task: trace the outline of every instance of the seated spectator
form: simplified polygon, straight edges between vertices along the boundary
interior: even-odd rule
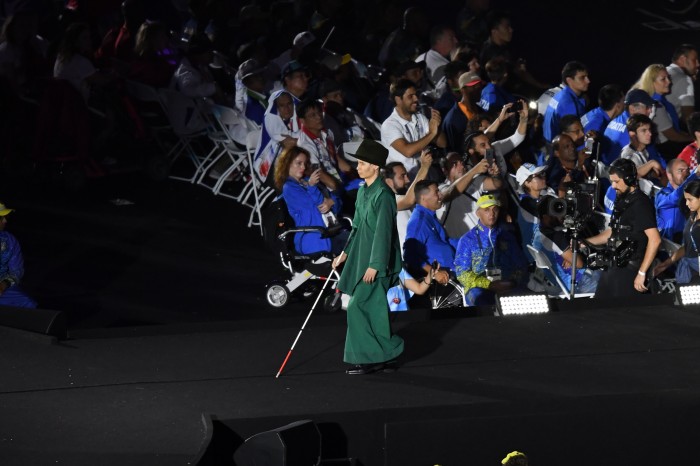
[[[627,121],[630,116],[636,114],[643,114],[650,117],[653,108],[657,105],[655,100],[651,98],[651,96],[641,89],[633,89],[626,94],[624,102],[625,110],[608,124],[603,134],[603,139],[601,140],[600,159],[604,164],[609,166],[615,160],[619,158],[622,148],[629,143],[629,135],[627,129]]]
[[[592,131],[598,136],[602,136],[605,129],[611,120],[615,118],[623,112],[624,108],[624,94],[620,86],[613,84],[609,84],[602,87],[598,94],[598,107],[591,110],[581,117],[581,123],[583,127],[583,132],[587,134]]]
[[[418,280],[411,276],[405,268],[402,268],[398,278],[399,284],[389,289],[387,295],[390,312],[407,311],[409,308],[408,301],[415,295],[423,295],[431,288],[434,273],[431,273],[421,280]]]
[[[392,85],[391,92],[395,107],[392,113],[382,125],[381,134],[381,143],[389,149],[388,162],[398,161],[404,164],[410,176],[414,178],[419,164],[419,159],[421,151],[433,142],[441,147],[445,146],[444,136],[440,132],[441,117],[438,111],[432,109],[430,121],[418,111],[418,101],[415,84],[407,79],[401,79]]]
[[[485,176],[490,168],[494,169],[486,159],[482,159],[478,162],[467,172],[462,157],[453,151],[440,161],[446,179],[439,187],[442,197],[442,206],[436,213],[449,238],[458,239],[471,229],[478,221],[476,214],[476,200],[486,192],[494,192],[501,188],[502,184],[501,179]]]
[[[316,100],[307,100],[298,105],[297,113],[301,126],[297,145],[307,151],[311,156],[310,162],[312,166],[320,166],[320,175],[322,183],[332,191],[342,191],[352,180],[358,178],[353,175],[353,169],[346,160],[337,153],[332,133],[327,133],[323,127],[323,119],[322,104]]]
[[[309,72],[307,67],[303,64],[294,60],[286,64],[282,71],[282,80],[283,88],[289,92],[294,98],[294,102],[295,106],[299,104],[306,94],[309,82]]]
[[[655,124],[658,131],[658,147],[666,159],[670,159],[676,156],[683,146],[694,139],[690,134],[681,131],[679,117],[673,105],[664,96],[670,93],[671,82],[665,66],[661,64],[654,64],[647,67],[638,81],[633,85],[631,89],[641,89],[651,96],[657,103],[656,110],[652,116],[652,120]]]
[[[630,116],[627,122],[627,127],[630,143],[623,148],[619,157],[632,160],[637,168],[637,174],[640,179],[645,178],[657,183],[665,184],[665,178],[664,171],[666,167],[663,159],[658,160],[654,160],[647,149],[651,144],[653,135],[652,128],[653,124],[651,119],[644,115],[639,114]]]
[[[551,272],[556,274],[570,293],[571,289],[573,254],[571,246],[571,240],[562,229],[562,218],[552,214],[552,203],[557,197],[546,194],[537,206],[537,210],[540,226],[538,233],[539,237],[536,241],[547,256],[554,267]],[[582,254],[577,254],[576,261],[576,282],[575,293],[595,293],[601,273],[600,269],[596,271],[585,268],[584,258]]]
[[[699,164],[698,161],[698,154],[700,150],[700,112],[695,112],[690,115],[687,121],[688,130],[695,140],[684,148],[678,156],[678,158],[685,161],[691,171],[695,170]]]
[[[333,134],[334,142],[340,153],[342,153],[342,145],[347,142],[361,140],[364,136],[362,128],[356,123],[355,114],[351,111],[346,109],[343,97],[343,92],[340,85],[334,80],[325,79],[319,87],[319,96],[323,104],[323,122],[324,128]]]
[[[576,61],[567,62],[562,71],[562,82],[567,85],[559,92],[553,96],[549,103],[546,111],[544,115],[543,134],[546,140],[551,142],[555,136],[561,133],[561,129],[559,124],[559,120],[566,115],[575,115],[580,118],[585,114],[586,102],[583,94],[587,92],[590,82],[588,75],[588,68],[583,64]]]
[[[381,47],[378,57],[379,64],[386,67],[390,64],[390,60],[401,62],[413,61],[420,53],[422,44],[424,39],[428,34],[429,24],[425,14],[421,8],[416,6],[404,9],[402,25],[390,33]]]
[[[671,265],[676,264],[676,270],[675,275],[677,284],[687,284],[693,282],[697,283],[699,277],[699,273],[698,269],[700,261],[699,257],[700,237],[700,228],[697,228],[698,212],[700,209],[700,180],[694,180],[686,185],[684,192],[685,203],[690,211],[690,215],[683,230],[683,239],[682,246],[670,257],[658,265],[654,268],[653,275],[657,276],[664,272]]]
[[[540,244],[535,243],[534,240],[538,238],[539,226],[539,219],[537,207],[544,195],[557,195],[552,189],[547,187],[544,170],[547,168],[543,166],[538,167],[529,163],[525,163],[518,170],[516,174],[516,181],[518,185],[522,190],[519,201],[519,207],[517,215],[519,229],[521,236],[521,242],[523,250],[528,258],[534,260],[527,249],[526,245],[532,245],[539,248]]]
[[[224,92],[214,79],[209,66],[214,58],[214,53],[213,45],[206,36],[195,36],[187,45],[184,55],[171,80],[170,87],[189,97],[199,98],[204,97],[209,97],[219,104],[232,106],[233,102]]]
[[[136,34],[136,43],[134,49],[135,56],[130,65],[129,79],[141,82],[156,88],[167,88],[175,70],[175,65],[167,58],[166,53],[169,42],[168,31],[163,23],[152,21],[146,21],[141,26]]]
[[[255,170],[261,181],[266,182],[270,172],[274,170],[274,164],[279,154],[285,149],[289,149],[295,146],[300,132],[300,124],[296,114],[293,97],[287,90],[281,90],[271,94],[261,130],[261,136],[256,149],[253,163]]]
[[[340,198],[328,192],[320,181],[322,171],[318,168],[311,172],[310,155],[306,150],[298,147],[293,147],[281,154],[280,159],[275,168],[275,185],[281,191],[289,212],[297,227],[315,226],[322,227],[328,227],[337,224],[339,214],[342,206]],[[294,241],[295,249],[300,254],[310,254],[318,252],[330,252],[337,255],[342,251],[349,232],[344,230],[341,234],[336,235],[331,238],[323,238],[319,232],[295,233]]]
[[[661,236],[677,243],[681,243],[683,229],[686,219],[685,213],[681,208],[685,186],[698,178],[698,167],[691,174],[687,163],[683,160],[679,158],[670,160],[666,168],[666,173],[669,184],[655,195],[654,200],[656,210],[657,226]]]
[[[0,202],[0,305],[31,308],[36,308],[36,304],[21,288],[19,284],[24,274],[24,266],[22,252],[18,241],[13,235],[5,230],[7,223],[7,216],[15,209],[10,209]]]
[[[458,103],[457,101],[447,114],[442,124],[442,130],[445,135],[448,150],[457,152],[461,152],[465,133],[468,121],[474,118],[481,110],[478,106],[483,82],[477,74],[468,72],[461,75],[458,82],[462,97]]]
[[[305,48],[315,42],[316,38],[312,32],[308,31],[303,31],[296,34],[292,42],[292,47],[284,51],[277,57],[271,60],[271,61],[276,67],[278,71],[283,69],[288,62],[298,60],[301,58]]]
[[[6,18],[0,36],[0,79],[4,79],[9,88],[4,90],[13,92],[18,95],[31,93],[33,85],[36,79],[50,76],[50,65],[47,59],[47,51],[48,45],[44,39],[36,35],[37,19],[35,15],[27,13],[16,13]]]
[[[85,23],[73,23],[67,29],[60,46],[55,63],[53,74],[55,78],[67,80],[82,96],[86,103],[90,97],[91,87],[98,86],[104,86],[114,82],[114,76],[101,73],[92,63],[89,58],[92,54],[92,48],[89,29]]]
[[[444,76],[438,84],[436,90],[436,95],[437,99],[432,107],[440,112],[442,118],[444,119],[450,110],[461,98],[461,93],[459,85],[459,77],[471,69],[467,63],[460,61],[452,61],[444,66]]]
[[[509,103],[516,103],[516,98],[503,87],[508,79],[507,62],[501,57],[496,57],[485,64],[485,67],[489,82],[482,90],[479,105],[484,111],[491,112],[500,112],[503,106]]]
[[[146,19],[143,2],[139,0],[125,0],[121,5],[121,11],[124,21],[120,26],[112,28],[105,35],[100,46],[95,53],[94,57],[100,67],[106,68],[110,66],[109,59],[115,58],[129,64],[135,57],[134,53],[137,31]]]
[[[430,32],[430,49],[416,58],[415,62],[425,62],[426,68],[427,79],[432,89],[436,89],[438,84],[444,76],[444,68],[450,61],[450,53],[457,45],[457,40],[454,31],[451,27],[443,26],[434,26]]]
[[[498,223],[500,203],[494,195],[482,195],[477,202],[477,214],[480,222],[459,240],[454,262],[456,275],[465,290],[465,298],[468,305],[491,305],[495,303],[495,294],[523,287],[528,278],[528,264],[515,236],[509,230],[501,228]]]
[[[265,72],[267,68],[259,63],[255,58],[244,61],[240,66],[236,75],[236,79],[241,81],[242,87],[238,87],[241,91],[245,92],[245,96],[241,99],[236,99],[238,109],[250,120],[254,122],[258,125],[262,125],[268,104],[266,93],[267,85],[266,76]]]
[[[448,238],[446,232],[436,217],[436,211],[442,206],[442,196],[435,181],[424,180],[417,183],[415,187],[416,206],[408,223],[403,255],[407,269],[413,276],[422,278],[431,273],[432,262],[436,261],[443,267],[435,275],[435,280],[442,285],[446,285],[450,278],[449,272],[453,269],[455,249],[458,240]]]
[[[565,134],[560,134],[554,138],[552,145],[553,155],[550,159],[546,169],[547,185],[558,192],[559,197],[563,197],[567,187],[567,182],[582,183],[589,177],[585,169],[584,160],[576,152],[575,146],[571,137]]]

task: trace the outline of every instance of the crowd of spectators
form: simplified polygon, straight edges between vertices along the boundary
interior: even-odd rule
[[[575,56],[561,66],[561,84],[544,83],[510,47],[515,37],[508,12],[491,9],[489,0],[467,0],[461,10],[441,24],[431,24],[421,5],[400,10],[397,2],[378,3],[329,1],[238,4],[222,0],[93,2],[37,0],[4,4],[4,24],[0,41],[0,92],[3,163],[23,158],[34,161],[65,156],[65,141],[90,175],[103,175],[114,162],[109,142],[126,138],[138,145],[150,136],[126,83],[132,81],[155,88],[169,88],[189,98],[232,108],[260,132],[253,162],[254,176],[283,195],[296,223],[328,225],[329,216],[351,216],[358,182],[352,150],[365,137],[379,141],[390,151],[384,178],[397,197],[406,270],[417,279],[435,272],[433,262],[439,261],[438,283],[457,278],[471,295],[470,303],[490,302],[494,291],[538,286],[528,282],[529,245],[550,255],[555,274],[570,281],[572,244],[550,207],[578,184],[596,184],[593,205],[615,216],[616,199],[637,187],[655,202],[658,228],[664,238],[684,244],[685,258],[698,255],[683,239],[692,237],[695,211],[685,189],[696,179],[700,117],[695,111],[694,83],[699,68],[697,48],[687,43],[668,51],[669,63],[648,65],[634,84],[604,83],[596,99],[587,92],[596,75]],[[610,164],[621,158],[632,161],[636,174],[619,185],[608,181]],[[338,242],[299,234],[294,243],[307,254],[317,248],[337,252]],[[596,275],[577,262],[582,290],[595,290]],[[209,175],[217,178],[227,167],[215,165]],[[592,237],[599,233],[591,223],[586,230]],[[676,253],[663,264],[681,260]],[[233,137],[244,148],[246,138]],[[689,264],[697,276],[697,260]]]

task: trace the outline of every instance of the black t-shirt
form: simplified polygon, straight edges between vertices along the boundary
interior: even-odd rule
[[[685,248],[685,257],[691,258],[698,257],[698,251],[700,248],[700,229],[695,218],[689,218],[684,227],[683,234],[683,244]]]
[[[643,259],[648,241],[645,230],[657,227],[656,221],[655,210],[653,203],[638,187],[634,192],[622,196],[618,196],[615,202],[614,208],[610,224],[615,226],[615,219],[619,218],[621,227],[615,236],[615,228],[613,228],[613,237],[620,239],[628,239],[636,242],[636,249],[630,260],[634,261]]]

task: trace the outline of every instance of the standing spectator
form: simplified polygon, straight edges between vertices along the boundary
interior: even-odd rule
[[[10,233],[5,231],[7,223],[7,216],[15,209],[10,209],[0,202],[0,305],[31,308],[36,308],[36,303],[20,288],[19,284],[24,274],[24,266],[22,253],[18,240]]]
[[[381,132],[381,140],[383,145],[389,149],[389,161],[398,161],[403,163],[409,173],[409,176],[414,177],[419,165],[419,157],[422,150],[432,143],[436,143],[440,148],[445,146],[445,137],[440,131],[441,116],[437,110],[431,110],[431,116],[430,121],[418,111],[418,101],[415,84],[407,79],[401,79],[392,85],[391,92],[395,107],[392,113],[382,125]]]
[[[674,51],[672,58],[672,62],[667,68],[672,84],[671,92],[667,96],[668,101],[673,105],[682,122],[685,122],[691,113],[695,111],[695,101],[694,82],[697,78],[697,73],[700,68],[700,64],[696,47],[691,44],[683,44]]]
[[[443,119],[449,111],[461,97],[461,91],[459,85],[459,77],[464,73],[470,71],[470,67],[467,63],[460,61],[452,61],[444,67],[444,77],[438,84],[437,88],[441,90],[435,103],[434,108],[439,111]]]
[[[394,31],[387,37],[382,46],[379,53],[378,60],[381,65],[387,67],[391,61],[400,62],[412,61],[419,55],[428,32],[429,25],[425,15],[421,8],[416,6],[407,8],[404,12],[402,27]]]
[[[550,102],[544,115],[543,134],[546,140],[551,142],[554,137],[560,133],[559,119],[566,115],[575,115],[580,118],[585,114],[586,102],[584,95],[590,84],[587,67],[583,64],[577,61],[567,62],[562,71],[562,80],[566,85],[561,91],[554,95]]]
[[[344,361],[352,366],[345,372],[350,375],[361,375],[395,368],[397,358],[404,350],[403,338],[391,333],[387,293],[390,287],[396,285],[402,267],[396,227],[396,201],[391,191],[379,176],[380,168],[386,164],[388,150],[375,141],[366,138],[360,145],[355,155],[358,160],[358,175],[366,181],[358,193],[352,232],[346,248],[333,262],[334,269],[349,258],[338,283],[338,289],[351,296],[347,311],[348,328],[345,342]]]
[[[192,38],[185,49],[184,56],[172,77],[170,87],[189,97],[199,98],[204,97],[212,97],[217,103],[230,105],[233,103],[216,82],[209,67],[214,58],[213,43],[205,36],[199,35]]]

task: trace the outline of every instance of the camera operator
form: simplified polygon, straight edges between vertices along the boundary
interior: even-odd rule
[[[593,245],[603,245],[607,243],[608,251],[613,253],[613,263],[603,272],[595,297],[621,297],[635,295],[635,291],[641,293],[647,291],[645,283],[647,274],[662,241],[656,225],[655,210],[652,202],[637,186],[637,172],[634,163],[627,159],[616,159],[610,167],[610,181],[617,195],[610,223],[611,227],[599,234],[589,238],[587,242]]]

